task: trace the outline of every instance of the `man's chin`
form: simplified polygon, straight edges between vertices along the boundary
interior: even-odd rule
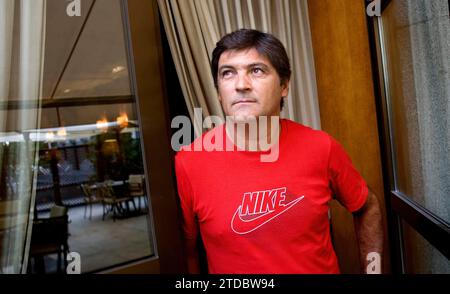
[[[242,114],[238,113],[228,117],[230,118],[231,122],[238,123],[246,123],[250,122],[255,121],[257,120],[258,116],[253,114],[247,114],[249,113]]]

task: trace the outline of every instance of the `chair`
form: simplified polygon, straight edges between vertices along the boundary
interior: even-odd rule
[[[57,271],[61,273],[61,255],[63,255],[64,268],[67,268],[67,254],[69,249],[68,242],[68,216],[66,213],[65,215],[39,219],[35,219],[33,223],[30,247],[30,259],[35,258],[35,266],[38,273],[45,273],[44,255],[55,254],[58,254],[57,265]]]
[[[86,218],[86,216],[88,205],[90,210],[89,219],[92,219],[92,205],[96,203],[100,203],[102,201],[101,197],[99,197],[94,193],[89,185],[85,184],[81,184],[80,186],[82,191],[84,195],[85,206],[84,213],[84,218]]]
[[[134,198],[135,197],[139,198],[138,199],[138,209],[141,210],[141,197],[144,196],[144,203],[147,207],[148,203],[147,202],[147,198],[145,195],[145,188],[144,184],[143,177],[142,175],[129,175],[128,184],[128,188],[129,196]]]
[[[110,212],[114,213],[113,214],[113,219],[114,223],[117,217],[117,214],[121,214],[124,215],[124,208],[121,206],[124,202],[129,212],[128,202],[132,201],[134,209],[136,209],[134,202],[132,197],[125,196],[117,197],[112,186],[108,183],[104,183],[98,183],[99,190],[101,194],[103,206],[103,215],[102,219],[104,220],[106,215]]]
[[[62,216],[67,215],[68,211],[68,208],[65,206],[61,206],[55,205],[51,207],[50,214],[50,218],[54,217],[58,217]]]

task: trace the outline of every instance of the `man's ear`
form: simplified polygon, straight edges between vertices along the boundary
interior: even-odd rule
[[[285,81],[285,82],[281,84],[281,90],[282,88],[281,96],[283,97],[287,97],[289,92],[289,90],[290,80],[289,80]]]

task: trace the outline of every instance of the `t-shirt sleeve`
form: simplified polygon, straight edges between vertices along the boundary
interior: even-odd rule
[[[192,187],[187,174],[184,168],[181,156],[178,153],[175,158],[175,167],[178,190],[178,195],[179,195],[182,214],[182,222],[184,235],[186,239],[196,239],[198,232],[198,225],[196,216],[194,210],[193,196],[193,192]]]
[[[360,209],[366,202],[368,194],[368,188],[365,181],[353,165],[350,158],[342,147],[335,139],[330,136],[330,145],[328,167],[328,175],[331,188],[337,200],[347,209],[351,212],[354,212]]]

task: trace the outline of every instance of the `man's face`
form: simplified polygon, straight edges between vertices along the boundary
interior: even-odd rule
[[[227,116],[232,116],[237,121],[246,121],[249,117],[270,116],[280,116],[280,98],[288,95],[288,81],[283,85],[280,84],[280,78],[275,69],[267,58],[259,54],[256,49],[252,48],[238,51],[225,51],[220,57],[218,65],[218,94],[224,111]]]

